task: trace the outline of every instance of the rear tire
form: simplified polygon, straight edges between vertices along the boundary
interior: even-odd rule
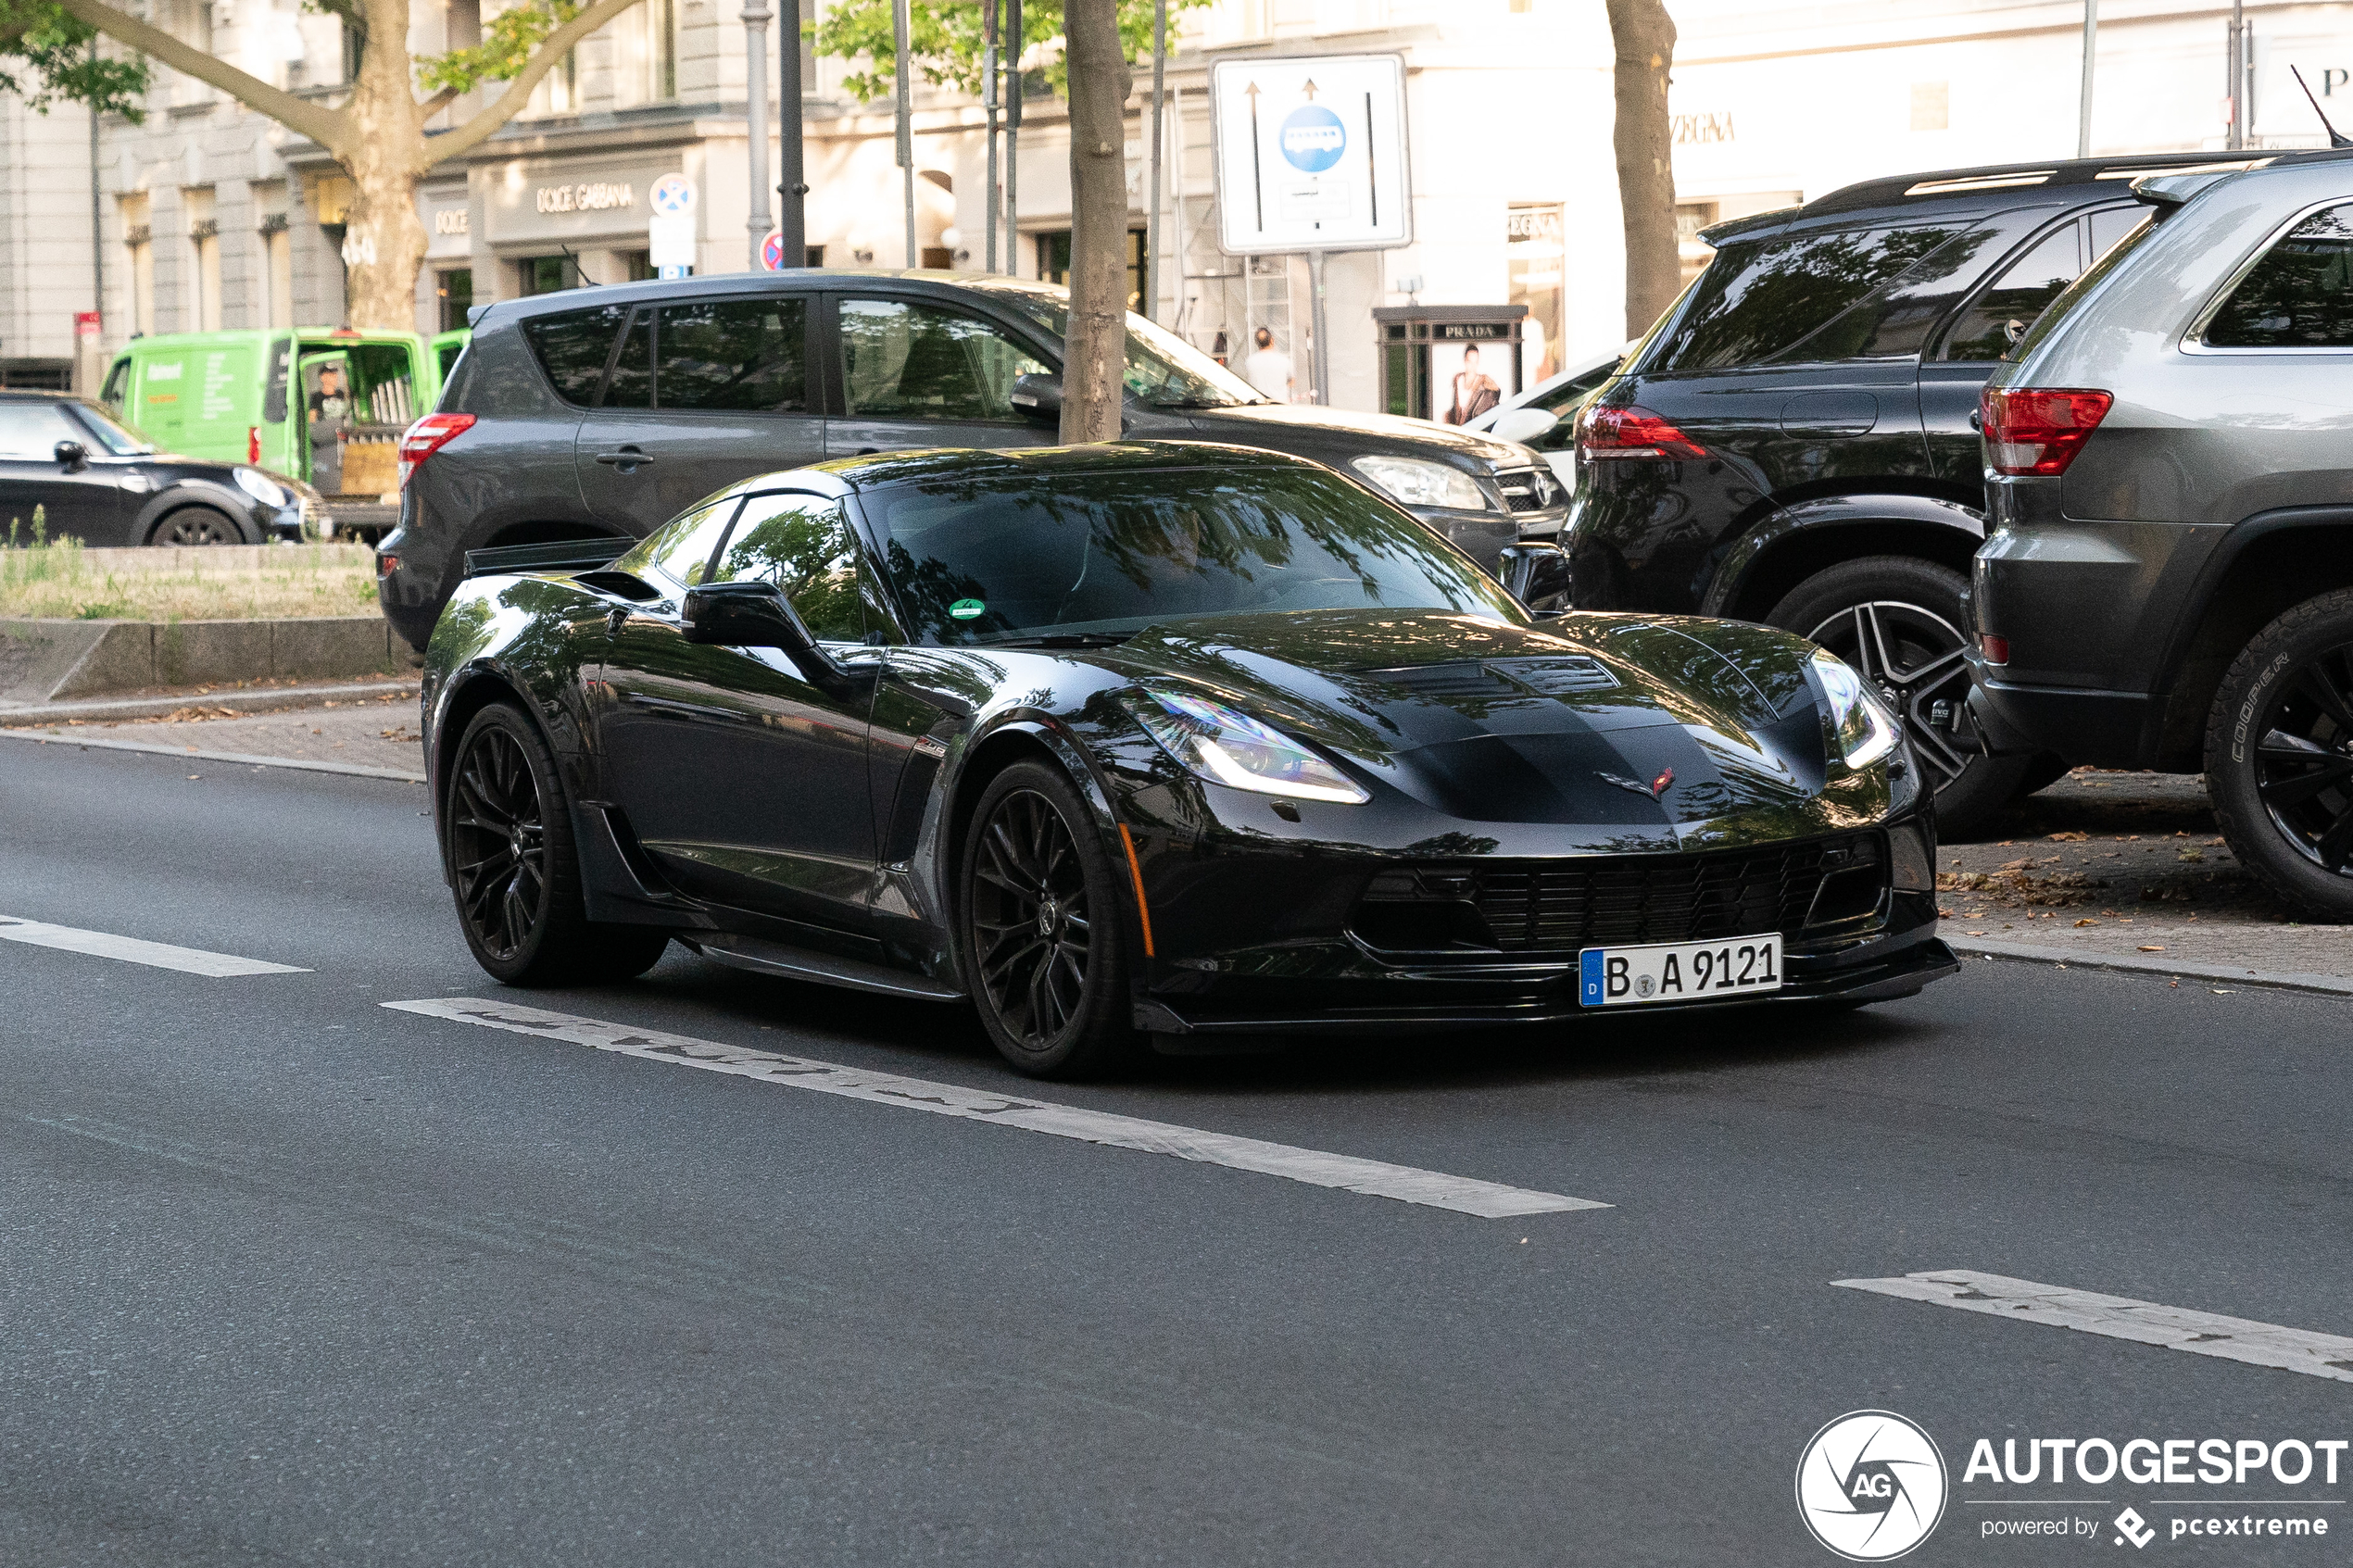
[[[2312,920],[2334,923],[2353,922],[2353,590],[2338,590],[2295,607],[2264,628],[2230,664],[2210,709],[2205,759],[2209,793],[2223,837],[2241,864],[2279,897]]]
[[[982,1022],[997,1048],[1017,1071],[1032,1076],[1064,1079],[1101,1075],[1140,1055],[1131,1018],[1126,950],[1126,884],[1116,876],[1084,800],[1059,768],[1024,760],[991,779],[975,807],[961,859],[957,924],[958,955]]]
[[[1962,836],[1979,827],[2011,799],[2035,763],[2032,756],[1994,757],[1960,750],[1950,728],[1930,722],[1933,704],[1964,702],[1971,677],[1963,655],[1966,583],[1959,573],[1936,563],[1909,557],[1881,556],[1847,561],[1807,578],[1777,604],[1765,619],[1772,625],[1805,635],[1840,656],[1880,689],[1901,718],[1927,782],[1932,784],[1939,829],[1948,836]]]
[[[160,521],[147,541],[152,546],[228,546],[247,544],[243,532],[231,517],[210,507],[192,506],[176,509]]]
[[[445,851],[465,937],[481,968],[504,984],[525,987],[634,979],[660,960],[670,936],[657,927],[594,922],[587,919],[571,821],[554,756],[528,717],[512,704],[495,703],[474,715],[455,749],[443,805]]]

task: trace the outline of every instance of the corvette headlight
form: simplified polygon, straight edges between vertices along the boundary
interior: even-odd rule
[[[1130,707],[1151,737],[1179,763],[1202,778],[1237,788],[1288,797],[1355,804],[1368,800],[1370,795],[1332,764],[1271,727],[1223,705],[1189,694],[1148,688]]]
[[[1810,658],[1828,699],[1830,718],[1839,752],[1849,767],[1859,769],[1886,757],[1896,746],[1900,734],[1895,717],[1888,711],[1878,696],[1851,666],[1826,650],[1817,649]]]
[[[233,477],[238,487],[258,501],[271,507],[283,507],[288,498],[285,490],[266,475],[251,468],[236,467],[233,469]]]
[[[1390,456],[1372,455],[1354,458],[1351,465],[1356,472],[1403,505],[1468,510],[1492,510],[1489,496],[1470,476],[1447,465],[1431,460]]]

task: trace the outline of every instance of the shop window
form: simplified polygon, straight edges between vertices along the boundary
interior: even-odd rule
[[[519,260],[519,294],[527,296],[560,292],[582,286],[582,279],[576,260],[569,253],[555,256],[529,257]]]
[[[1507,302],[1528,307],[1522,327],[1519,385],[1531,386],[1559,372],[1565,308],[1565,213],[1561,205],[1516,205],[1508,211],[1505,250],[1508,276]]]
[[[623,270],[623,282],[652,281],[658,277],[658,271],[651,262],[649,250],[635,250],[620,253]]]
[[[435,276],[440,330],[444,332],[461,330],[467,326],[467,315],[473,303],[472,269],[455,269],[438,271]]]
[[[1038,279],[1064,286],[1068,286],[1072,240],[1071,231],[1043,232],[1035,236]],[[1146,236],[1144,230],[1128,231],[1127,289],[1126,304],[1128,310],[1139,310],[1143,285]]]
[[[812,268],[823,268],[825,264],[826,245],[805,245],[805,266]]]

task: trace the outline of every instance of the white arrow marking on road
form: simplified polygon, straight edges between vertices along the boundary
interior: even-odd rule
[[[794,1057],[503,1003],[467,997],[384,1002],[389,1009],[538,1036],[652,1060],[723,1073],[901,1109],[914,1110],[1252,1172],[1487,1218],[1607,1208],[1608,1204],[1398,1165]]]
[[[0,939],[54,948],[210,977],[226,977],[267,973],[311,972],[306,969],[119,935],[0,915]]]
[[[2353,1383],[2353,1337],[2318,1333],[1966,1270],[1936,1270],[1894,1278],[1834,1280],[1833,1286],[1995,1315],[2013,1321],[2044,1323],[2154,1346]]]

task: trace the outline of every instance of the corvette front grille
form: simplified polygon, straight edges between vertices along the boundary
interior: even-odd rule
[[[1400,867],[1377,873],[1358,907],[1354,929],[1371,947],[1392,951],[1572,952],[1585,947],[1706,940],[1777,930],[1789,936],[1876,913],[1888,872],[1876,834],[1862,834],[1743,850],[1635,857]]]

